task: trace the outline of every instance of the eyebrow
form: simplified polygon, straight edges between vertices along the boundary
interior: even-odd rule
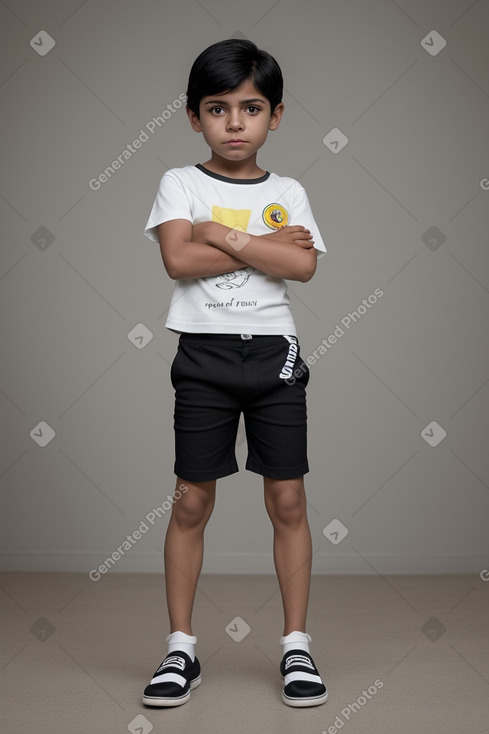
[[[260,98],[251,98],[253,99],[240,100],[239,104],[245,104],[258,103],[265,104],[265,100]],[[229,106],[229,104],[222,100],[211,100],[203,104],[205,105],[210,105]]]

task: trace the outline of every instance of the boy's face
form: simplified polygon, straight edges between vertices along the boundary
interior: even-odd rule
[[[202,133],[206,142],[212,150],[214,154],[228,161],[241,162],[253,156],[264,143],[270,130],[276,130],[280,123],[284,107],[283,103],[279,103],[271,115],[270,101],[258,91],[251,80],[245,80],[241,85],[230,92],[203,97],[199,106],[200,118],[187,108],[187,112],[192,128],[196,131]]]

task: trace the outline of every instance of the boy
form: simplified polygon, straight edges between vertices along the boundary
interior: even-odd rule
[[[274,528],[274,558],[284,609],[281,672],[284,677],[283,701],[289,706],[304,707],[325,703],[328,694],[308,649],[311,638],[305,631],[312,553],[303,476],[307,472],[305,388],[309,378],[307,367],[302,361],[284,279],[307,282],[315,272],[317,250],[326,251],[303,189],[294,179],[280,177],[257,166],[256,157],[269,132],[277,129],[283,114],[281,70],[274,58],[247,40],[230,39],[214,44],[199,55],[191,69],[187,92],[187,113],[193,130],[201,133],[212,151],[210,159],[203,164],[169,170],[164,174],[144,234],[160,245],[164,265],[170,277],[176,281],[165,327],[180,334],[178,350],[170,371],[175,394],[175,471],[180,498],[173,505],[165,541],[165,578],[170,627],[168,654],[144,691],[143,702],[150,706],[177,706],[186,702],[201,679],[190,618],[203,558],[203,531],[214,507],[216,480],[238,471],[234,450],[239,419],[243,411],[248,443],[247,469],[263,475],[266,508]]]

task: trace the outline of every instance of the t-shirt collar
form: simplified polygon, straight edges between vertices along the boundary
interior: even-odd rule
[[[250,179],[233,178],[218,174],[207,169],[200,163],[195,165],[196,168],[205,174],[213,178],[224,182],[238,184],[255,184],[263,182],[267,180],[270,176],[270,172],[268,171],[263,175],[259,177]]]

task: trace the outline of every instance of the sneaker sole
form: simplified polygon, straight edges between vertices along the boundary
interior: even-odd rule
[[[292,698],[288,697],[284,694],[282,694],[282,699],[285,704],[292,707],[310,707],[318,705],[325,703],[328,699],[328,691],[324,695],[314,698]]]
[[[143,703],[148,706],[161,707],[174,707],[182,705],[188,701],[191,694],[191,690],[199,686],[201,682],[201,674],[198,677],[190,682],[190,690],[184,695],[180,697],[162,698],[143,696]]]

